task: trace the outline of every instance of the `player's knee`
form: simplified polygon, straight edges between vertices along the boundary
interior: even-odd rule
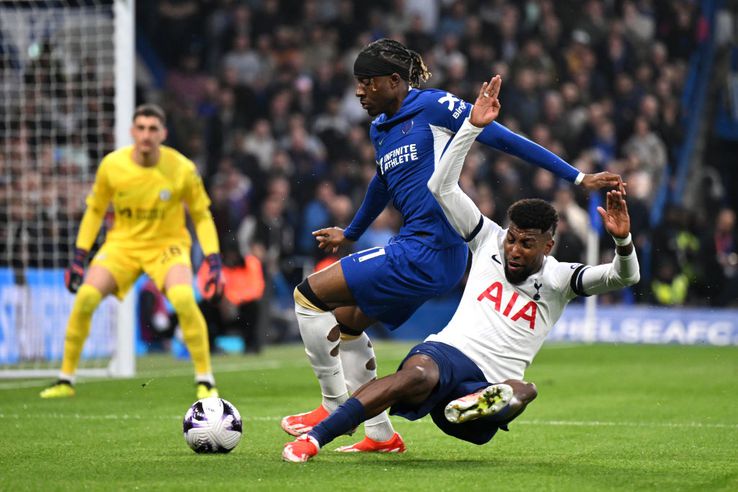
[[[415,365],[406,368],[404,367],[400,372],[403,377],[403,383],[402,385],[404,396],[409,396],[421,393],[426,393],[433,390],[437,382],[437,378],[434,378],[430,373],[427,368],[419,365]]]
[[[294,289],[293,296],[296,306],[301,306],[307,309],[326,312],[331,311],[330,307],[319,298],[314,292],[306,278]]]
[[[102,299],[102,294],[98,289],[88,284],[83,284],[79,289],[76,295],[75,300],[74,307],[78,313],[91,315],[96,310]]]
[[[346,325],[342,323],[338,322],[338,326],[340,331],[341,341],[347,341],[354,340],[362,336],[364,332],[360,329],[355,329]]]
[[[176,285],[167,289],[167,297],[172,305],[173,308],[179,317],[191,315],[198,308],[196,303],[192,286],[188,285]]]

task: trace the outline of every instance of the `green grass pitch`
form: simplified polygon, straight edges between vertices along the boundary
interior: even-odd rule
[[[235,404],[244,418],[244,436],[238,447],[228,455],[196,455],[184,443],[180,421],[195,397],[190,364],[164,355],[139,359],[138,377],[128,380],[89,380],[79,382],[75,399],[44,401],[36,395],[46,381],[0,381],[0,490],[298,490],[302,491],[351,490],[411,491],[428,490],[738,490],[738,347],[702,347],[595,345],[554,345],[544,347],[526,375],[539,386],[539,397],[518,420],[486,446],[474,446],[443,435],[427,418],[415,423],[393,417],[393,423],[409,445],[404,455],[340,454],[331,450],[357,438],[341,437],[306,465],[281,462],[281,446],[290,439],[278,426],[281,416],[313,408],[318,402],[319,389],[300,346],[271,347],[259,357],[217,356],[213,362],[222,396]],[[377,343],[380,374],[390,373],[411,345],[395,343]]]

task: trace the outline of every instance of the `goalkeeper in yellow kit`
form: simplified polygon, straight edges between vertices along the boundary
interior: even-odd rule
[[[41,392],[42,399],[74,396],[74,377],[85,340],[89,333],[92,316],[102,299],[111,293],[122,299],[141,273],[147,273],[168,298],[177,314],[184,338],[194,364],[198,399],[218,396],[212,372],[206,323],[195,301],[190,253],[191,237],[185,226],[185,203],[194,223],[197,236],[209,266],[209,275],[204,294],[206,298],[216,298],[222,293],[221,266],[217,233],[209,209],[210,201],[194,164],[174,149],[161,145],[167,136],[165,114],[157,105],[146,104],[135,109],[131,131],[133,145],[117,149],[104,157],[99,167],[77,237],[75,259],[64,277],[67,288],[76,295],[67,326],[62,365],[58,381]],[[84,263],[97,235],[105,214],[111,201],[115,212],[114,225],[107,233],[105,242],[93,259],[85,276]]]

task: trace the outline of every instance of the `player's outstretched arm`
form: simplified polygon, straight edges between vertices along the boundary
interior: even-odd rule
[[[497,74],[489,82],[485,82],[481,85],[477,99],[468,118],[461,126],[435,168],[433,174],[428,182],[428,187],[440,205],[449,222],[462,237],[468,240],[479,224],[482,214],[472,200],[461,189],[458,184],[465,158],[473,142],[485,128],[498,117],[500,109],[500,103],[498,97],[501,85],[501,77]]]
[[[472,120],[474,125],[487,128],[479,135],[478,140],[483,143],[545,169],[573,183],[582,185],[586,189],[591,191],[604,188],[616,188],[622,184],[622,178],[618,175],[607,171],[594,174],[586,174],[582,173],[552,152],[520,135],[513,132],[499,123],[490,124],[496,118],[499,111],[499,102],[496,97],[492,98],[494,78],[480,91],[480,95],[488,94],[484,100],[478,97],[471,111],[470,118],[474,116],[475,111],[481,104],[485,111],[481,112],[477,111],[476,117],[480,118],[479,125]],[[498,94],[501,81],[499,78],[496,83]],[[489,115],[494,115],[491,119],[485,123],[485,118]],[[496,101],[496,107],[491,104]]]

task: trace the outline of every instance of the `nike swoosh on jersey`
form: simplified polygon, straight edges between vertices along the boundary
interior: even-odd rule
[[[498,259],[497,254],[492,254],[490,258],[496,262],[501,265],[502,264],[500,260]]]

